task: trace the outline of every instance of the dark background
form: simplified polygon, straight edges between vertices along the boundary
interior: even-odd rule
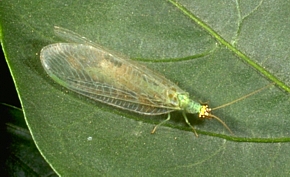
[[[5,59],[4,54],[2,50],[2,46],[1,45],[0,56],[1,56],[0,63],[0,103],[4,103],[15,106],[20,108],[21,107],[20,102],[18,98],[16,90],[7,64]]]
[[[12,107],[21,108],[20,102],[7,64],[5,59],[4,54],[1,47],[0,52],[0,119],[0,139],[1,143],[0,148],[0,172],[1,176],[10,177],[10,176],[21,177],[31,176],[32,177],[44,176],[51,177],[58,177],[43,158],[36,147],[31,136],[24,120],[22,112],[19,110]]]

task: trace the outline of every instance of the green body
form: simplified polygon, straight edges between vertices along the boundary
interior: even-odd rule
[[[58,83],[69,89],[92,99],[98,101],[123,109],[146,115],[157,115],[169,113],[176,110],[182,111],[187,124],[193,128],[188,121],[185,113],[199,113],[199,117],[203,118],[210,115],[208,107],[190,99],[188,93],[179,88],[176,84],[167,79],[163,76],[153,71],[138,63],[134,62],[123,56],[117,54],[102,47],[71,31],[59,27],[55,27],[55,31],[57,35],[65,39],[71,43],[57,43],[46,46],[41,50],[40,57],[43,67],[50,77]],[[170,114],[166,120],[170,120]]]

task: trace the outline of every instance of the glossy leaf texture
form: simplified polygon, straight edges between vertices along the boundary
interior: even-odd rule
[[[21,101],[27,125],[40,152],[57,173],[63,176],[141,176],[190,176],[194,175],[199,176],[284,176],[289,175],[289,127],[290,123],[289,94],[289,40],[290,35],[289,8],[290,2],[286,1],[160,1],[48,1],[13,1],[2,1],[0,5],[1,39],[3,49]],[[216,107],[245,95],[272,82],[276,85],[235,104],[214,111],[233,131],[234,135],[229,134],[218,121],[197,121],[197,115],[188,115],[189,120],[196,128],[200,136],[196,138],[189,127],[185,124],[182,115],[177,112],[173,114],[170,122],[158,128],[155,135],[149,134],[153,127],[167,116],[143,116],[91,101],[60,86],[48,77],[41,64],[39,56],[41,48],[52,43],[64,42],[53,33],[53,26],[60,26],[78,33],[105,47],[117,52],[145,65],[153,71],[157,71],[189,93],[191,97]]]

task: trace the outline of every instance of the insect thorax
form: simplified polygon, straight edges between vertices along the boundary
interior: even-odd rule
[[[201,104],[190,99],[188,94],[179,94],[178,97],[179,105],[181,109],[188,113],[195,114],[195,113],[199,113],[201,111],[202,107],[202,105]]]

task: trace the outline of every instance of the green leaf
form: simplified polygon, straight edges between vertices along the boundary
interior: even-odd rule
[[[22,105],[27,125],[40,152],[57,173],[63,176],[145,176],[211,176],[251,176],[285,176],[290,174],[289,113],[289,69],[290,23],[288,19],[290,1],[177,1],[90,1],[10,1],[2,2],[0,6],[1,10],[2,42],[7,62],[11,71]],[[234,100],[273,82],[275,85],[241,101],[213,112],[217,116],[227,123],[234,133],[232,136],[218,121],[196,121],[197,115],[188,115],[200,135],[197,139],[185,123],[180,113],[174,113],[170,122],[158,128],[155,135],[149,134],[154,125],[166,118],[166,116],[144,116],[121,110],[82,97],[60,86],[47,76],[39,61],[39,52],[43,46],[62,41],[53,34],[53,26],[60,26],[76,32],[101,45],[128,56],[134,60],[138,60],[153,70],[157,71],[190,93],[196,100],[206,102],[215,107]]]

